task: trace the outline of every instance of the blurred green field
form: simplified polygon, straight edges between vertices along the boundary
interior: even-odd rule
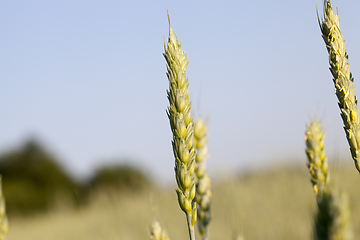
[[[289,168],[279,168],[261,172],[245,174],[236,178],[215,182],[212,187],[213,195],[212,213],[213,219],[210,225],[210,235],[211,239],[231,240],[236,233],[242,233],[245,239],[285,239],[300,240],[311,239],[313,219],[316,204],[305,163],[303,167]],[[47,213],[25,217],[16,216],[10,217],[10,229],[7,240],[58,240],[68,239],[85,240],[129,239],[133,240],[148,239],[149,227],[154,218],[158,219],[167,230],[172,240],[187,239],[187,231],[185,217],[178,205],[174,189],[145,191],[140,193],[104,192],[93,195],[89,204],[76,210],[61,205]],[[348,163],[347,167],[331,169],[331,181],[340,189],[348,193],[352,215],[352,224],[354,232],[354,239],[360,239],[360,229],[354,227],[360,225],[360,192],[358,186],[360,182],[360,177],[355,168]]]

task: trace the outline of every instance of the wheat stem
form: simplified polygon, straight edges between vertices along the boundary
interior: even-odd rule
[[[187,222],[189,233],[190,240],[195,240],[195,229],[193,225],[192,224],[192,217],[191,215],[187,215]]]
[[[169,24],[169,36],[167,44],[165,46],[165,51],[164,56],[167,63],[167,75],[169,82],[169,89],[167,93],[169,104],[167,108],[167,113],[173,135],[172,143],[175,160],[175,174],[178,187],[176,190],[180,207],[185,213],[187,217],[189,232],[190,240],[195,240],[194,227],[197,216],[196,203],[194,200],[196,189],[194,177],[196,149],[193,145],[193,121],[191,117],[191,103],[189,99],[188,89],[189,85],[186,75],[186,71],[188,64],[186,53],[181,48],[181,46],[170,25],[170,18],[168,14]]]
[[[348,56],[345,47],[345,43],[340,28],[340,21],[339,16],[334,13],[330,0],[323,0],[323,19],[320,20],[319,15],[318,16],[319,23],[329,56],[330,70],[333,76],[333,80],[335,87],[335,93],[338,99],[338,104],[341,111],[341,116],[344,124],[344,128],[350,148],[351,154],[357,169],[360,173],[360,134],[359,111],[357,106],[357,102],[355,94],[355,88],[353,84],[354,79],[349,69]]]
[[[314,239],[319,240],[348,240],[352,239],[352,233],[350,230],[349,224],[350,212],[348,206],[348,201],[347,196],[343,193],[341,194],[335,191],[326,190],[321,197],[317,198],[318,211],[315,217]]]

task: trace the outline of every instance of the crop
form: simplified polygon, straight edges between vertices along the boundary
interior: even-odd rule
[[[335,87],[335,93],[338,99],[338,105],[341,111],[341,116],[344,124],[344,128],[349,145],[351,154],[357,170],[360,172],[360,134],[359,111],[357,106],[357,102],[355,94],[354,79],[349,69],[348,55],[345,49],[345,43],[340,28],[340,22],[339,15],[334,13],[330,0],[323,0],[323,19],[320,20],[319,14],[318,19],[323,38],[329,55],[330,70],[333,76],[333,80]]]
[[[320,122],[313,120],[307,127],[305,139],[306,143],[306,152],[308,159],[308,167],[317,202],[318,211],[315,216],[314,233],[314,239],[319,240],[327,240],[331,239],[347,240],[352,239],[352,233],[349,226],[349,218],[350,212],[348,208],[348,200],[346,194],[339,191],[329,184],[329,172],[326,154],[324,145],[325,133],[321,126]],[[323,15],[321,20],[318,13],[318,20],[321,31],[329,56],[330,71],[332,75],[335,88],[335,93],[338,99],[338,105],[340,109],[346,135],[350,148],[351,155],[354,161],[356,169],[360,172],[360,134],[359,111],[355,94],[354,79],[349,69],[348,56],[345,47],[345,42],[341,32],[339,15],[334,13],[330,0],[323,0]]]
[[[165,45],[165,51],[164,55],[167,65],[167,75],[169,82],[169,88],[167,92],[169,103],[167,112],[173,136],[172,144],[175,161],[175,173],[177,185],[176,190],[180,207],[186,215],[190,240],[195,240],[194,224],[197,223],[200,234],[203,240],[208,240],[208,225],[211,219],[210,207],[212,200],[212,194],[210,188],[210,180],[206,172],[206,161],[208,154],[206,145],[208,136],[207,127],[201,117],[195,124],[191,116],[191,103],[188,92],[189,84],[186,74],[188,63],[186,54],[182,49],[180,44],[171,27],[169,14],[169,36],[168,41]],[[330,176],[327,157],[325,150],[325,133],[320,122],[313,120],[307,126],[305,138],[306,144],[307,165],[316,199],[318,210],[314,218],[314,228],[313,235],[315,240],[349,240],[351,236],[349,225],[349,213],[346,194],[340,192],[329,184]],[[341,34],[339,17],[333,11],[330,0],[323,0],[323,19],[318,18],[321,31],[329,56],[330,70],[333,76],[333,81],[335,85],[335,92],[338,99],[347,139],[350,146],[350,151],[356,167],[360,173],[360,127],[357,104],[353,82],[353,78],[349,70],[348,58],[345,48],[345,43]],[[156,221],[152,227],[151,239],[166,239],[162,229]]]
[[[166,232],[161,226],[159,222],[155,220],[156,221],[153,221],[151,228],[150,239],[155,240],[170,240]]]
[[[308,167],[310,174],[313,187],[315,194],[318,207],[318,211],[315,216],[314,239],[319,240],[346,240],[351,239],[351,233],[349,225],[349,213],[347,196],[343,193],[340,193],[329,186],[329,181],[330,177],[327,158],[324,145],[325,137],[325,132],[322,127],[320,122],[313,119],[307,127],[305,136],[306,146],[306,152],[308,159]]]
[[[194,227],[197,220],[198,228],[203,240],[208,240],[208,225],[211,219],[211,213],[210,209],[211,199],[210,180],[206,171],[206,160],[208,156],[207,147],[207,127],[202,119],[198,119],[195,125],[191,115],[191,103],[188,92],[189,84],[186,74],[186,70],[188,65],[187,57],[171,27],[169,14],[168,16],[169,24],[169,36],[167,44],[165,44],[165,51],[164,55],[167,65],[167,77],[169,81],[169,87],[167,94],[169,105],[167,108],[167,112],[173,136],[172,144],[175,161],[175,173],[177,185],[178,186],[176,190],[180,207],[186,215],[187,222],[190,240],[195,240],[195,232]]]
[[[179,206],[186,216],[187,228],[190,240],[195,240],[195,224],[203,240],[209,240],[209,222],[215,221],[225,229],[230,225],[227,214],[231,215],[232,211],[238,213],[245,204],[254,206],[247,213],[248,218],[244,224],[253,221],[252,231],[260,231],[266,228],[266,222],[261,219],[257,221],[252,218],[263,218],[264,209],[269,208],[268,203],[274,204],[276,209],[270,217],[270,221],[275,221],[281,210],[287,209],[279,200],[284,200],[287,196],[296,194],[305,195],[303,188],[297,189],[291,185],[286,188],[292,173],[282,170],[271,176],[261,176],[261,181],[254,181],[251,176],[247,176],[236,184],[226,183],[227,189],[221,188],[216,194],[223,196],[218,201],[226,201],[229,195],[224,195],[224,191],[236,195],[232,201],[243,205],[218,203],[218,214],[227,216],[219,221],[212,219],[213,195],[211,188],[210,179],[206,171],[206,162],[209,154],[207,149],[208,133],[208,127],[202,117],[195,121],[192,116],[191,102],[189,96],[189,83],[186,73],[188,64],[187,56],[172,29],[169,16],[169,36],[164,45],[165,51],[163,55],[166,62],[169,85],[167,96],[169,103],[166,111],[169,121],[172,134],[172,147],[175,165],[176,192]],[[327,155],[325,149],[325,132],[320,122],[314,119],[306,127],[305,138],[307,162],[307,169],[309,173],[317,208],[313,222],[313,239],[318,240],[349,240],[353,237],[350,225],[350,213],[347,195],[336,188],[330,180],[330,173]],[[321,19],[318,14],[318,19],[323,38],[329,55],[330,70],[332,75],[339,107],[351,153],[356,168],[360,173],[360,132],[359,113],[352,76],[349,69],[348,56],[345,49],[345,42],[341,33],[339,15],[334,13],[330,0],[323,0],[323,15]],[[97,206],[98,210],[93,212],[97,221],[102,213],[106,217],[115,210],[128,214],[123,223],[123,230],[133,225],[135,232],[139,227],[139,218],[134,213],[134,209],[143,214],[148,208],[146,204],[141,205],[131,199],[124,198],[118,208],[108,208],[105,213],[106,205],[102,203]],[[5,200],[0,188],[0,240],[5,239],[8,228],[8,223],[5,211]],[[170,240],[168,233],[156,219],[151,226],[149,237],[153,240]],[[258,186],[275,178],[279,177],[277,187],[282,186],[283,194],[279,197],[275,196],[273,186],[260,188]],[[249,191],[245,194],[237,192],[235,188],[241,186],[250,186],[253,192]],[[242,197],[254,197],[255,194],[261,195],[262,202],[249,200],[242,202]],[[297,209],[298,199],[291,199],[290,205]],[[289,224],[298,217],[290,215],[286,220]],[[235,240],[244,239],[241,234],[233,234]],[[119,172],[110,172],[110,178],[116,178]],[[78,222],[90,219],[86,213]],[[155,197],[162,198],[166,197],[159,193]],[[99,225],[90,223],[91,229]],[[127,206],[132,204],[136,206],[131,209]],[[218,236],[225,237],[221,232]],[[143,200],[141,195],[138,201]],[[293,239],[288,236],[284,239]],[[293,223],[292,227],[298,227]]]
[[[191,240],[195,239],[194,227],[197,215],[196,204],[194,200],[196,191],[194,175],[195,165],[195,159],[196,153],[193,138],[194,131],[193,126],[193,120],[191,117],[191,105],[188,92],[189,83],[186,77],[186,71],[188,64],[185,52],[181,48],[181,46],[171,27],[169,17],[169,35],[168,42],[165,46],[165,51],[164,56],[167,63],[167,75],[169,82],[169,89],[167,92],[169,103],[167,110],[167,114],[169,119],[173,137],[172,143],[175,160],[175,174],[178,187],[176,190],[180,207],[186,213],[189,235]]]
[[[212,194],[210,188],[210,179],[206,171],[206,160],[208,156],[207,147],[207,140],[208,134],[207,127],[204,123],[203,119],[199,118],[195,123],[194,134],[194,139],[196,150],[196,166],[195,170],[196,178],[196,191],[197,213],[197,223],[199,231],[204,240],[208,238],[208,229],[207,227],[210,222],[211,218],[211,211],[210,207],[212,198]]]
[[[308,163],[307,165],[309,170],[314,191],[317,196],[323,194],[327,188],[330,176],[328,170],[328,162],[325,150],[324,142],[325,140],[325,133],[322,128],[320,122],[312,120],[310,124],[306,126],[307,130],[305,135],[306,149],[306,154],[308,159]]]
[[[329,185],[329,170],[324,145],[325,133],[321,126],[320,122],[313,120],[307,127],[305,139],[307,148],[306,152],[308,159],[308,167],[318,206],[318,211],[315,217],[314,234],[314,239],[319,240],[337,239],[344,240],[352,239],[352,234],[350,230],[348,202],[346,194],[335,189]],[[323,0],[323,15],[321,20],[318,13],[318,21],[329,56],[330,71],[332,75],[335,88],[335,93],[338,99],[338,105],[340,109],[346,135],[350,148],[351,155],[354,161],[356,169],[360,172],[360,134],[359,111],[355,94],[354,79],[349,69],[348,55],[345,49],[345,42],[341,32],[339,15],[334,13],[330,0]]]

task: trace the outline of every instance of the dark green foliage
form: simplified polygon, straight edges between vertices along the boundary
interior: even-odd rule
[[[137,192],[152,186],[147,176],[143,172],[136,168],[125,165],[115,165],[111,166],[107,166],[101,167],[95,172],[94,176],[91,180],[91,184],[95,189],[104,188],[109,188],[117,190],[126,191]]]
[[[62,201],[76,202],[77,196],[80,189],[56,162],[53,156],[45,151],[36,141],[30,140],[24,144],[21,148],[4,154],[0,156],[0,172],[3,177],[3,189],[6,199],[7,209],[10,214],[14,212],[23,213],[32,213],[41,210],[45,210],[52,206],[56,201],[58,203]]]
[[[137,192],[152,186],[147,176],[141,171],[134,167],[116,165],[99,168],[91,179],[86,180],[84,184],[81,185],[73,181],[66,173],[58,163],[56,159],[34,140],[30,140],[18,149],[0,155],[0,173],[3,178],[3,190],[5,197],[8,214],[31,214],[46,210],[58,205],[73,206],[79,206],[85,204],[89,198],[91,191],[107,189],[114,192],[118,191]]]

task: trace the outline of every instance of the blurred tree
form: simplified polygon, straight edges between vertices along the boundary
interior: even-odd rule
[[[139,168],[132,167],[127,165],[113,165],[111,166],[103,166],[97,169],[93,177],[90,182],[94,189],[107,188],[117,189],[123,191],[139,192],[140,191],[154,186],[150,181],[146,174],[142,172]]]
[[[55,202],[68,201],[75,202],[79,191],[79,187],[64,171],[58,164],[56,160],[51,154],[47,153],[39,143],[34,140],[29,140],[21,148],[6,153],[0,156],[0,173],[3,177],[3,189],[6,200],[7,208],[10,214],[15,212],[20,213],[33,213],[41,210],[45,210],[52,206]]]

